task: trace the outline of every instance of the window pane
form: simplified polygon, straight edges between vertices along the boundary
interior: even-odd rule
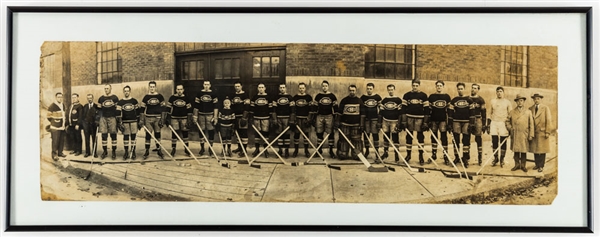
[[[108,78],[107,75],[108,74],[102,74],[102,81],[103,83],[107,83]]]
[[[215,72],[215,79],[222,79],[223,77],[223,63],[221,59],[217,59],[219,60],[215,60],[214,70]]]
[[[396,64],[395,66],[396,68],[396,79],[410,79],[411,77],[412,70],[411,69],[411,65]]]
[[[376,47],[376,61],[381,62],[385,61],[384,60],[385,52],[385,48],[381,47]]]
[[[117,61],[115,60],[116,61],[112,61],[112,65],[113,71],[118,71],[117,66]]]
[[[107,64],[107,72],[112,72],[113,70],[112,66],[112,62],[110,61],[109,61],[105,64]]]
[[[199,79],[204,79],[204,62],[203,60],[199,60],[198,62],[197,60],[197,69],[196,78]]]
[[[384,78],[385,76],[385,67],[383,63],[376,63],[374,67],[375,67],[374,74],[376,79],[377,78]]]
[[[233,59],[232,76],[232,78],[239,78],[240,76],[240,59],[238,58],[234,59]]]
[[[259,78],[261,74],[261,68],[260,57],[253,57],[253,77],[255,78]]]
[[[183,62],[183,72],[182,79],[185,80],[189,79],[189,62]]]
[[[224,59],[223,62],[223,78],[228,79],[232,78],[231,77],[231,59]]]
[[[385,72],[386,70],[385,75],[386,75],[385,78],[389,78],[393,79],[395,75],[395,71],[394,68],[395,70],[394,64],[388,63],[389,64],[385,64]]]
[[[262,57],[262,73],[262,77],[269,77],[271,76],[270,71],[271,73],[270,57]]]
[[[272,73],[272,77],[278,77],[279,75],[279,57],[272,57],[271,59]]]
[[[371,46],[367,48],[367,51],[365,55],[365,61],[368,62],[374,62],[375,60],[375,48]]]
[[[399,49],[396,49],[396,62],[403,63],[405,62],[405,50],[401,48],[397,48]]]
[[[190,65],[189,70],[189,76],[191,80],[193,80],[197,79],[197,74],[196,76],[197,68],[197,62],[195,61],[190,61],[189,64]]]
[[[386,48],[385,51],[386,54],[385,57],[386,62],[395,62],[395,49],[393,48]]]
[[[366,63],[365,66],[365,77],[368,78],[373,78],[374,76],[374,63]]]
[[[519,53],[515,56],[517,57],[516,59],[516,63],[521,64],[523,63],[523,54],[521,53]]]

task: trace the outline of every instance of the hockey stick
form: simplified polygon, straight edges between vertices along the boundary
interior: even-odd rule
[[[234,130],[235,133],[238,140],[238,142],[241,147],[242,152],[243,152],[246,159],[246,161],[241,160],[237,162],[239,163],[237,164],[248,164],[251,166],[249,167],[257,168],[261,169],[261,166],[256,164],[250,164],[250,160],[247,153],[246,148],[243,144],[237,131],[238,130]]]
[[[480,175],[479,174],[489,162],[489,161],[493,159],[495,155],[500,149],[503,144],[508,141],[508,138],[504,140],[496,149],[492,154],[491,157],[486,160],[482,166],[476,173],[476,175]]]
[[[436,137],[434,132],[430,129],[429,131],[430,131],[432,136],[436,141],[438,145],[438,146],[442,146],[441,141]],[[454,163],[455,162],[450,162],[454,168],[460,176],[461,178],[462,176],[462,174],[458,168]],[[449,159],[450,159],[450,156],[445,149],[442,149],[445,156]],[[448,176],[444,171],[440,169],[444,175]]]
[[[324,158],[321,153],[318,152],[318,148],[314,146],[314,145],[310,140],[307,135],[303,132],[301,128],[296,124],[297,130],[301,133],[304,138],[310,145],[315,150],[312,155],[311,155],[307,161],[300,163],[301,162],[296,162],[292,163],[292,166],[296,166],[305,165],[314,157],[314,154],[318,154],[321,159],[325,162],[326,167],[338,170],[341,170],[341,167],[337,166],[330,165]],[[323,145],[326,140],[327,142],[328,136],[331,134],[327,134],[323,140],[319,145],[319,148]]]
[[[376,148],[375,150],[374,148],[375,154],[377,158],[384,166],[385,167],[390,170],[395,172],[395,168],[386,165],[381,158],[379,153]],[[363,133],[364,133],[366,138],[371,146],[375,148],[374,144],[369,137],[369,136],[364,130]]]
[[[386,133],[381,129],[380,130],[381,132],[388,141],[388,142],[391,146],[397,153],[400,157],[401,160],[403,161],[410,171],[414,172],[418,172],[418,170],[414,168],[413,169],[401,154],[397,147],[394,144],[394,143]]]
[[[170,160],[174,162],[178,165],[179,165],[172,155],[166,149],[162,144],[149,130],[144,124],[142,127],[144,129],[159,146],[159,148],[163,150],[170,158]]]
[[[432,155],[427,152],[423,145],[421,145],[418,141],[419,140],[415,138],[411,131],[409,131],[406,127],[405,129],[404,129],[409,136],[414,140],[412,141],[417,140],[417,143],[418,147],[429,157],[428,160],[432,161],[437,168],[441,170],[441,169],[435,160],[433,160]]]
[[[276,137],[275,138],[271,143],[266,142],[267,146],[260,152],[254,157],[253,158],[250,162],[250,164],[251,164],[262,155],[265,151],[273,145],[279,138],[280,137],[289,129],[289,126],[288,126]],[[254,126],[253,124],[252,126],[255,131],[260,134]],[[261,136],[262,138],[262,133]]]
[[[342,131],[340,128],[337,128],[337,131],[338,129],[340,135],[347,141],[350,146],[354,151],[362,162],[368,169],[369,172],[388,172],[388,169],[385,167],[374,167],[370,164],[366,158],[362,153],[362,151],[357,150],[350,140],[347,137]]]
[[[222,137],[220,131],[220,129],[218,132],[219,140],[221,144],[222,148],[222,153],[223,157],[226,157],[227,155],[226,145],[224,144],[223,143]]]
[[[473,179],[468,176],[467,171],[461,156],[459,159],[460,162],[464,171],[465,175],[467,179]],[[454,146],[456,152],[459,153],[460,153],[460,149],[459,149],[455,139],[454,138],[453,134],[452,137],[452,142]],[[453,161],[452,163],[454,163]],[[464,137],[464,134],[463,135]]]
[[[128,137],[129,143],[129,148],[131,148],[131,150],[129,152],[128,162],[125,170],[124,177],[125,181],[127,178],[128,168],[127,168],[131,161],[131,156],[133,152],[133,149],[131,145],[131,136]],[[128,125],[130,129],[128,130],[131,131],[131,123],[128,124],[130,125]]]
[[[194,122],[198,128],[200,133],[204,139],[204,141],[205,139],[210,150],[213,154],[218,163],[223,167],[228,168],[230,168],[230,166],[227,162],[226,158],[224,158],[225,160],[226,161],[222,163],[222,162],[218,157],[212,146],[211,147],[210,142],[202,130],[197,121],[194,121]]]
[[[96,156],[97,146],[99,126],[96,126],[96,130],[94,142],[94,147],[92,150],[92,156],[89,170],[88,174],[82,179],[86,180],[89,178],[92,172],[94,157]]]
[[[262,151],[264,151],[269,148],[273,151],[278,158],[282,161],[284,165],[292,166],[288,161],[287,163],[271,145],[278,139],[278,138],[273,140],[273,143],[270,144],[269,143],[268,141],[259,131],[253,124],[252,126],[253,128],[256,132],[263,140],[266,144],[269,144],[264,150]],[[289,131],[289,126],[287,126],[285,130],[281,133],[279,137],[284,134],[288,129]]]
[[[208,166],[205,164],[200,163],[196,156],[195,156],[191,150],[185,143],[183,140],[178,134],[172,127],[173,126],[169,125],[168,126],[170,129],[176,136],[181,143],[182,141],[182,143],[184,147],[190,154],[199,165]]]

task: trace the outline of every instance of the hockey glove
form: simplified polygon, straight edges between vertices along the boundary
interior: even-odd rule
[[[429,125],[430,121],[428,120],[430,120],[429,115],[425,115],[421,126],[421,130],[424,131],[428,130],[429,129]]]

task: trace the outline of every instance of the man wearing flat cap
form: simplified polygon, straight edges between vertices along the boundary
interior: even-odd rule
[[[532,113],[530,110],[523,108],[526,98],[518,93],[514,101],[517,103],[517,107],[510,112],[508,121],[506,126],[511,136],[512,144],[512,148],[514,155],[515,166],[510,171],[515,171],[519,169],[527,173],[526,162],[526,154],[529,150],[529,141],[533,140],[534,132],[534,125]]]
[[[546,153],[550,153],[550,146],[549,139],[551,127],[551,115],[549,107],[545,105],[541,104],[543,97],[542,93],[536,93],[531,97],[535,104],[529,108],[533,116],[534,124],[534,128],[535,132],[533,138],[529,143],[529,152],[534,153],[535,166],[533,169],[539,172],[543,172],[543,168],[545,163]]]

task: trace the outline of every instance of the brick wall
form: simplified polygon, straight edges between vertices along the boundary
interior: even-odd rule
[[[418,45],[417,50],[417,77],[426,80],[434,80],[474,82],[489,84],[496,84],[500,83],[501,54],[501,46],[468,46],[446,45]]]
[[[557,47],[537,46],[529,46],[529,73],[530,87],[537,88],[558,89],[557,80],[558,76],[557,67],[558,62]]]
[[[229,48],[257,47],[264,46],[281,46],[286,44],[266,43],[206,43],[184,42],[176,42],[175,45],[175,52],[188,52],[192,51],[212,49]]]
[[[135,42],[122,42],[119,54],[122,59],[123,82],[141,81],[160,80],[174,80],[174,64],[175,60],[174,55],[174,43],[159,43],[145,42],[141,43]]]
[[[92,85],[97,84],[97,75],[96,42],[71,42],[70,48],[71,52],[71,72],[72,86],[87,85]]]
[[[366,47],[362,45],[325,44],[324,44],[288,44],[286,52],[286,68],[287,76],[331,76],[354,77],[364,77],[364,62]]]

